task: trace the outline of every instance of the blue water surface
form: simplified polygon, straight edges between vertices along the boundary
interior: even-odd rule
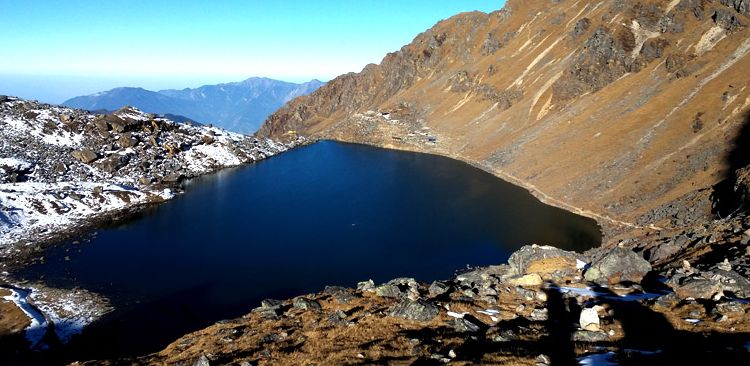
[[[90,243],[61,245],[49,251],[46,263],[27,268],[21,275],[29,279],[42,278],[52,286],[85,288],[111,298],[116,310],[89,328],[69,345],[72,358],[81,359],[157,351],[181,335],[217,321],[246,314],[264,298],[285,298],[322,290],[325,285],[356,286],[356,282],[371,279],[379,283],[397,277],[413,277],[422,282],[448,278],[460,268],[504,263],[512,251],[528,243],[550,244],[566,249],[583,250],[598,244],[601,238],[598,226],[591,220],[541,203],[526,191],[466,164],[442,157],[331,142],[318,142],[251,165],[196,179],[187,184],[185,194],[116,226],[101,229]]]

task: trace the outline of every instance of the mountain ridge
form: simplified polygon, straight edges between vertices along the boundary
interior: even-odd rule
[[[511,1],[501,10],[487,14],[479,12],[463,13],[438,23],[398,51],[385,56],[379,65],[370,64],[360,72],[339,76],[314,93],[294,100],[269,117],[258,133],[276,137],[303,135],[315,138],[365,143],[383,147],[441,154],[474,164],[528,189],[547,202],[598,219],[612,239],[625,232],[672,227],[713,218],[712,188],[730,174],[726,158],[750,111],[747,68],[750,49],[747,14],[736,1],[648,1],[558,2],[540,1]]]
[[[152,113],[181,115],[201,123],[212,124],[241,133],[253,133],[265,118],[283,104],[295,97],[314,91],[323,83],[316,79],[299,84],[259,77],[252,77],[243,81],[201,86],[196,88],[168,89],[153,91],[138,87],[119,87],[85,96],[74,97],[61,103],[65,106],[90,110],[116,110],[127,105]]]

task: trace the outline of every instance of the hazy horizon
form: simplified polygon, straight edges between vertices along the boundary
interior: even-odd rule
[[[316,79],[327,81],[341,74],[360,71],[367,64],[380,62],[387,53],[396,51],[439,21],[461,12],[476,10],[490,12],[502,8],[504,0],[417,0],[402,4],[374,1],[349,2],[341,1],[311,2],[297,0],[275,3],[233,0],[219,4],[196,1],[134,1],[127,4],[78,0],[61,3],[50,1],[4,3],[0,19],[7,33],[0,54],[0,93],[53,103],[118,87],[140,87],[151,90],[192,88],[204,85],[241,81],[254,76],[292,82],[304,82]]]

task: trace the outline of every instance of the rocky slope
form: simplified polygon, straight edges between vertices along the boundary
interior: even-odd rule
[[[528,188],[544,201],[598,219],[611,239],[626,230],[676,227],[713,218],[711,188],[726,179],[734,169],[732,156],[743,153],[734,141],[740,138],[750,110],[749,72],[750,22],[746,0],[592,1],[509,0],[505,8],[487,15],[480,12],[461,14],[437,24],[397,52],[387,55],[379,65],[369,65],[360,73],[340,76],[309,96],[298,98],[270,117],[259,133],[279,138],[300,135],[440,154],[469,162]]]
[[[223,321],[201,331],[184,336],[159,353],[139,358],[84,363],[89,364],[243,365],[438,364],[586,365],[699,364],[714,362],[745,364],[750,360],[750,279],[750,245],[750,218],[744,214],[712,223],[710,227],[691,227],[646,241],[652,243],[685,237],[698,243],[682,252],[680,257],[653,265],[631,250],[620,246],[607,250],[598,249],[584,255],[543,246],[526,246],[512,255],[507,264],[471,270],[447,280],[426,284],[404,277],[380,285],[366,280],[355,289],[328,286],[321,292],[283,301],[270,299],[242,318]]]
[[[100,362],[106,364],[264,365],[269,364],[509,364],[535,365],[590,364],[701,364],[719,361],[743,364],[750,361],[750,223],[747,212],[750,159],[745,150],[749,110],[750,5],[746,0],[602,1],[543,0],[509,1],[505,8],[492,14],[466,13],[441,22],[410,44],[357,74],[342,75],[310,95],[292,101],[268,119],[259,134],[281,139],[303,137],[364,143],[384,147],[440,154],[466,161],[531,190],[544,201],[598,219],[609,236],[606,245],[582,254],[537,246],[526,247],[512,255],[507,265],[476,269],[430,285],[403,278],[380,284],[364,281],[355,289],[330,287],[321,292],[284,301],[268,300],[243,318],[225,321],[181,338],[159,353],[139,358]]]
[[[250,78],[241,82],[207,85],[192,89],[151,91],[140,88],[118,88],[86,96],[80,96],[65,101],[62,105],[90,110],[117,110],[124,106],[133,106],[147,112],[163,114],[173,114],[183,116],[204,124],[210,124],[239,133],[253,133],[269,115],[293,98],[311,93],[324,84],[317,80],[299,84],[286,82],[265,78]]]
[[[0,311],[0,334],[12,332],[22,326],[31,345],[42,344],[50,328],[60,342],[110,310],[107,300],[82,290],[49,289],[40,283],[25,283],[18,287],[8,273],[45,249],[45,244],[75,235],[97,224],[131,214],[147,206],[168,200],[180,191],[179,184],[182,180],[269,157],[296,145],[303,140],[282,144],[269,139],[235,134],[220,129],[178,123],[127,107],[111,114],[102,115],[0,95],[0,267],[1,309],[17,305],[27,316],[18,317],[18,311]]]

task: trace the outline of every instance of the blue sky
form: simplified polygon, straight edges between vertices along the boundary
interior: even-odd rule
[[[297,82],[317,78],[325,81],[345,72],[359,72],[367,63],[378,63],[387,52],[395,51],[438,21],[460,12],[475,10],[489,12],[502,8],[504,0],[412,0],[400,1],[378,0],[323,1],[299,0],[275,1],[236,0],[216,1],[173,0],[41,1],[0,0],[0,21],[3,31],[3,40],[0,49],[0,94],[16,95],[56,103],[77,95],[88,94],[118,86],[137,86],[153,89],[193,87],[212,83],[238,81],[253,76],[263,76]]]

